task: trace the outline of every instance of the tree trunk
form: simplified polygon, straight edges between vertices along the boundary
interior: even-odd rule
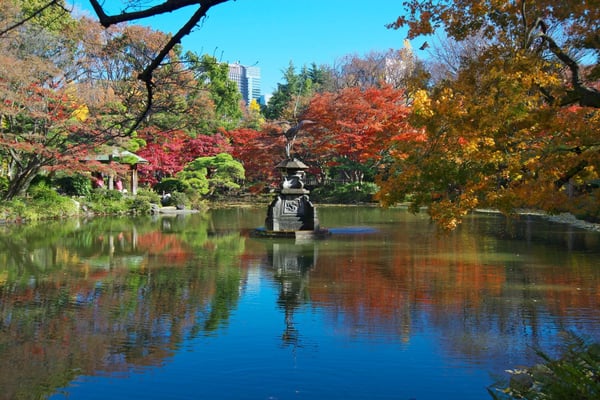
[[[7,192],[4,195],[4,200],[11,200],[16,197],[25,195],[31,184],[31,183],[40,170],[40,166],[35,168],[28,168],[25,170],[20,171],[10,180]]]

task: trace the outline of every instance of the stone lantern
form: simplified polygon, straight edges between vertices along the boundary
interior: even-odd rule
[[[282,178],[281,187],[277,196],[269,206],[265,223],[266,232],[272,232],[276,236],[295,236],[295,232],[311,233],[320,231],[317,213],[316,209],[309,199],[309,191],[304,187],[305,171],[309,168],[303,162],[295,158],[292,159],[288,158],[275,167],[281,172]]]

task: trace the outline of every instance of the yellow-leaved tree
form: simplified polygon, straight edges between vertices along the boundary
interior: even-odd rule
[[[458,42],[479,38],[477,50],[459,56],[451,72],[430,87],[413,93],[411,122],[424,133],[417,141],[397,141],[393,168],[378,180],[381,186],[380,200],[387,205],[410,199],[414,210],[426,205],[433,219],[446,229],[454,229],[465,214],[477,207],[493,207],[509,214],[522,207],[541,209],[551,212],[570,211],[593,220],[600,218],[600,198],[598,172],[600,165],[600,93],[595,86],[600,72],[598,65],[600,42],[597,37],[599,8],[589,9],[584,1],[567,2],[549,1],[482,2],[474,1],[410,1],[408,14],[389,26],[393,28],[409,25],[409,37],[427,34],[443,28],[449,39]]]

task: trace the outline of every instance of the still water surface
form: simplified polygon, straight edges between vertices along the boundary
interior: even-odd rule
[[[248,231],[263,224],[265,208],[217,209],[206,214],[153,218],[101,218],[2,228],[0,235],[0,399],[13,399],[491,399],[485,388],[506,375],[505,370],[537,362],[535,348],[557,353],[567,331],[600,341],[600,235],[526,216],[513,223],[495,215],[475,214],[451,235],[440,234],[424,215],[412,215],[403,210],[353,207],[319,207],[321,224],[333,230],[333,235],[325,240],[301,243],[250,238]]]

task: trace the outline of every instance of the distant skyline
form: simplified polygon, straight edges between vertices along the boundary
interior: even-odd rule
[[[257,65],[261,71],[261,90],[264,95],[271,94],[282,81],[283,73],[292,62],[298,72],[303,65],[332,65],[345,55],[354,54],[362,56],[372,51],[384,51],[403,48],[407,30],[392,30],[384,27],[405,12],[400,1],[372,0],[368,2],[345,0],[231,0],[210,9],[205,20],[189,35],[182,40],[184,51],[213,55],[221,62],[233,63],[237,62],[247,66]],[[150,19],[133,22],[158,30],[174,33],[187,21],[194,11],[194,6]],[[84,10],[91,10],[88,0],[67,0]],[[426,56],[417,50],[426,39],[421,38],[410,43],[418,56]],[[111,13],[118,12],[119,8],[110,8]],[[123,2],[113,2],[116,7]]]

